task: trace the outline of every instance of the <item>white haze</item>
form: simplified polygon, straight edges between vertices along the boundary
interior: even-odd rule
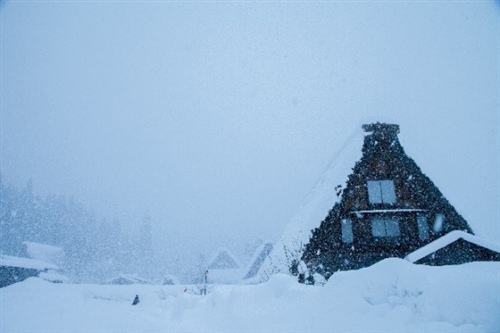
[[[491,2],[241,2],[26,2],[6,1],[1,4],[1,179],[22,188],[31,177],[37,193],[72,196],[100,214],[134,228],[148,211],[152,219],[157,250],[168,258],[174,254],[193,260],[200,252],[208,255],[221,245],[240,252],[246,241],[277,239],[320,175],[353,128],[366,121],[387,120],[401,125],[400,143],[481,237],[500,243],[500,122],[499,3]]]

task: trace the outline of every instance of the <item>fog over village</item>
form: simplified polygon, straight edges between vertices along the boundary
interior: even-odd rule
[[[317,209],[304,232],[304,242],[328,215],[336,196],[335,184],[322,184],[356,134],[362,151],[362,124],[399,124],[397,136],[405,151],[467,222],[475,236],[496,247],[500,246],[500,8],[499,1],[459,2],[178,2],[63,1],[47,2],[5,0],[0,2],[0,255],[19,256],[29,250],[30,244],[46,244],[64,250],[64,273],[71,283],[104,284],[125,274],[160,284],[169,279],[183,285],[202,283],[206,269],[222,252],[244,270],[249,268],[260,250],[282,248],[287,230],[317,200],[331,197],[328,208]],[[204,329],[182,323],[171,327],[183,331]],[[466,267],[466,281],[479,282]],[[26,281],[26,288],[38,288],[37,282]],[[166,290],[167,296],[190,288]],[[406,270],[393,262],[383,267]],[[293,290],[293,282],[282,280],[284,286]],[[477,321],[493,328],[498,322]],[[493,276],[498,266],[484,269]],[[121,296],[103,296],[95,289],[94,294],[119,300]],[[143,291],[153,300],[153,291]],[[214,329],[235,329],[228,325]]]

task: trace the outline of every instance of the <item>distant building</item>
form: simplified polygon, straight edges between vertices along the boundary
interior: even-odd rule
[[[42,273],[47,273],[50,271],[58,271],[58,266],[45,262],[28,258],[2,255],[0,258],[0,287],[4,287],[17,282],[20,282],[30,277],[38,277]]]
[[[240,281],[243,275],[242,267],[240,262],[233,256],[229,250],[225,249],[220,249],[207,266],[207,279],[208,283],[213,284],[232,284],[236,283]]]
[[[257,248],[253,257],[250,261],[250,264],[243,278],[244,279],[250,279],[256,276],[266,259],[269,255],[273,249],[273,242],[266,242]]]
[[[107,281],[107,284],[120,285],[143,284],[151,284],[152,282],[139,276],[136,274],[119,274],[118,276]]]
[[[355,163],[344,187],[340,186],[331,189],[332,195],[337,194],[338,199],[320,225],[312,231],[312,235],[301,257],[307,268],[307,273],[303,272],[300,278],[304,279],[306,275],[320,274],[327,278],[337,271],[355,269],[371,265],[385,258],[392,257],[402,258],[424,246],[455,230],[459,230],[472,235],[472,230],[464,219],[447,200],[436,186],[421,170],[414,160],[407,156],[397,137],[399,125],[376,123],[363,126],[365,133],[361,159]],[[465,236],[464,242],[456,242],[447,250],[459,255],[448,255],[446,260],[432,260],[428,258],[422,262],[436,264],[455,264],[475,260],[498,260],[498,256],[481,250],[472,250],[477,244],[469,242]],[[471,256],[461,257],[463,251],[475,253]],[[299,261],[294,264],[299,267]]]
[[[167,274],[169,275],[165,275],[161,281],[161,284],[164,285],[176,285],[180,284],[180,283],[177,277],[173,275]]]
[[[30,242],[23,242],[23,248],[18,256],[0,256],[0,288],[18,282],[22,281],[29,277],[38,277],[51,282],[58,283],[62,283],[69,282],[68,277],[62,273],[61,266],[64,261],[64,252],[61,248],[45,244]]]
[[[65,258],[65,254],[62,248],[51,245],[26,241],[22,243],[23,245],[23,249],[19,256],[21,257],[25,257],[44,262],[57,266],[57,269],[47,269],[46,271],[40,272],[39,277],[45,280],[56,283],[65,283],[70,281],[64,273],[62,267],[64,267]]]

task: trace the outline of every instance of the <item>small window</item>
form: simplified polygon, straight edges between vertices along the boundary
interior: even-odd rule
[[[352,220],[350,219],[344,219],[341,221],[342,241],[345,243],[352,243],[354,236],[353,238]]]
[[[372,232],[373,237],[400,237],[399,221],[396,219],[382,219],[376,218],[371,220]]]
[[[444,227],[445,221],[445,216],[442,214],[436,214],[434,223],[433,227],[433,231],[436,233],[438,233],[442,231]]]
[[[429,238],[429,230],[426,216],[420,215],[418,215],[417,218],[417,223],[418,227],[419,235],[420,240],[425,240]]]
[[[368,194],[370,203],[375,204],[381,203],[392,204],[396,203],[395,188],[393,180],[381,180],[379,181],[367,181]]]

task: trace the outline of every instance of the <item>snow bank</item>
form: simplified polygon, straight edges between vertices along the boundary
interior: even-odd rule
[[[185,286],[148,286],[144,285],[124,286],[53,284],[35,278],[1,289],[1,332],[31,332],[36,331],[65,332],[224,332],[256,331],[261,332],[298,332],[395,331],[408,332],[421,331],[444,332],[497,332],[500,328],[500,262],[482,262],[453,266],[434,267],[415,265],[401,259],[388,259],[368,268],[334,274],[324,287],[301,285],[288,275],[280,274],[272,276],[268,282],[256,285],[211,286],[208,295],[202,296],[190,291],[196,289],[193,285],[185,290]],[[141,301],[136,307],[130,304],[137,293]]]

